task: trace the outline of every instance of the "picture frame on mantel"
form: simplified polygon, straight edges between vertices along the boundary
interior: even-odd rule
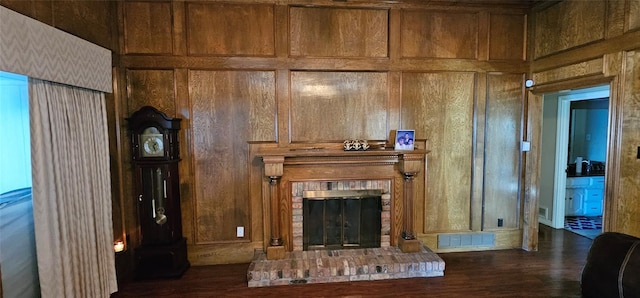
[[[415,130],[397,130],[394,139],[395,146],[394,147],[395,150],[414,150],[415,134]]]

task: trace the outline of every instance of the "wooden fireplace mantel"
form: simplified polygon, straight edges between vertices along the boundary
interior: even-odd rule
[[[424,150],[401,151],[380,149],[361,151],[347,151],[336,149],[314,148],[279,148],[265,146],[254,151],[256,156],[262,159],[264,167],[265,187],[268,191],[263,191],[263,212],[269,216],[265,216],[265,224],[270,227],[264,230],[268,233],[269,244],[266,248],[268,259],[279,259],[284,257],[286,252],[292,249],[291,243],[290,210],[290,192],[287,188],[290,181],[298,181],[361,180],[387,178],[398,182],[402,186],[395,191],[393,200],[395,212],[392,221],[397,223],[397,227],[392,228],[392,245],[397,245],[405,252],[413,252],[421,250],[421,245],[415,237],[413,223],[414,210],[413,205],[413,179],[425,166],[425,157],[430,151]]]

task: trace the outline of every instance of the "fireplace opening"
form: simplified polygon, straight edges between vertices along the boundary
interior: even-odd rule
[[[381,239],[381,219],[382,205],[381,200],[382,190],[325,190],[323,191],[303,191],[303,250],[362,248],[380,247]]]

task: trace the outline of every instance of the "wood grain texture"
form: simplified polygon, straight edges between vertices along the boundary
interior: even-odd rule
[[[563,1],[535,15],[536,26],[534,34],[535,41],[534,57],[535,59],[568,49],[596,41],[604,39],[605,30],[606,8],[605,1]]]
[[[534,251],[538,250],[538,227],[539,229],[538,216],[539,212],[538,207],[540,203],[541,168],[542,136],[543,110],[544,94],[529,92],[527,98],[525,134],[527,140],[531,142],[531,147],[529,152],[524,154],[525,173],[523,181],[523,186],[522,235],[522,249],[530,251]]]
[[[106,48],[113,49],[113,40],[117,35],[112,35],[113,27],[112,19],[115,19],[115,2],[109,1],[85,1],[75,0],[73,1],[52,1],[53,13],[53,24],[58,28],[66,32],[70,32],[79,37],[92,42]]]
[[[127,91],[128,105],[127,114],[129,115],[141,108],[148,105],[152,106],[166,114],[170,117],[175,117],[175,107],[174,72],[171,70],[126,70],[127,86]]]
[[[173,45],[172,30],[172,6],[170,2],[124,2],[124,33],[125,53],[164,54],[171,54]]]
[[[424,219],[424,232],[445,231],[466,231],[470,229],[471,185],[474,116],[474,91],[475,73],[403,73],[402,80],[401,129],[416,129],[416,138],[428,139],[430,152],[427,157],[428,161]]]
[[[607,39],[618,36],[624,34],[625,30],[626,5],[627,1],[606,1],[607,8],[605,29],[605,38]],[[633,2],[638,2],[636,1],[630,1]]]
[[[249,197],[249,147],[247,141],[275,141],[275,73],[270,71],[191,71],[189,74],[189,95],[191,100],[193,131],[192,139],[194,175],[193,185],[195,197],[196,243],[201,244],[229,241],[247,241],[236,238],[236,226],[245,226],[246,239],[251,239],[250,218],[251,203]]]
[[[15,11],[22,14],[38,20],[48,25],[52,25],[53,16],[52,11],[52,1],[23,0],[0,0],[0,5]]]
[[[388,41],[388,26],[389,14],[388,10],[374,9],[329,8],[324,7],[290,7],[290,55],[295,56],[338,57],[387,57]]]
[[[401,56],[405,58],[454,58],[473,59],[477,58],[478,44],[478,13],[454,12],[443,12],[423,10],[405,10],[402,15],[401,28],[401,41],[402,45]]]
[[[640,226],[636,223],[640,222],[640,204],[638,204],[638,194],[640,194],[640,173],[637,168],[638,162],[636,157],[638,144],[640,144],[640,61],[640,51],[631,51],[626,53],[625,61],[624,86],[622,97],[622,110],[623,116],[621,136],[620,175],[620,186],[622,190],[617,199],[617,221],[616,223],[617,231],[636,236],[640,236]]]
[[[602,57],[595,59],[557,68],[539,72],[535,72],[532,77],[535,83],[538,85],[551,83],[577,77],[593,75],[602,74],[604,70],[604,62]]]
[[[627,1],[627,2],[629,6],[627,18],[627,22],[626,31],[630,31],[638,29],[640,29],[640,2],[638,1]]]
[[[388,77],[386,73],[378,72],[311,72],[293,71],[291,75],[291,142],[305,142],[342,141],[348,139],[383,140],[387,139],[389,101],[388,96]]]
[[[524,74],[489,74],[487,78],[486,125],[485,135],[484,168],[484,219],[483,230],[487,230],[499,228],[497,224],[499,218],[503,219],[503,228],[520,228],[520,212],[522,204],[521,197],[521,163],[520,142],[523,138],[522,134],[523,108],[523,88]]]
[[[115,23],[116,15],[115,11],[116,3],[111,1],[87,1],[75,0],[71,1],[39,0],[0,0],[0,5],[49,25],[60,29],[109,49],[116,50],[117,39],[117,35],[115,31]]]
[[[199,2],[188,2],[186,6],[187,22],[187,47],[189,55],[202,55],[273,56],[275,52],[274,6],[267,4],[242,4]]]
[[[526,30],[525,25],[526,15],[522,14],[490,14],[489,49],[489,60],[524,60],[525,56],[525,34]]]

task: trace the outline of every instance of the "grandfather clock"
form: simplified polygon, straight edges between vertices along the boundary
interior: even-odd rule
[[[178,162],[180,161],[179,150],[179,141],[180,119],[172,118],[152,107],[145,106],[131,115],[128,121],[131,139],[131,152],[135,182],[134,180],[140,240],[140,246],[135,249],[136,269],[136,275],[137,279],[158,278],[172,278],[179,277],[191,266],[187,258],[186,239],[182,235]]]

